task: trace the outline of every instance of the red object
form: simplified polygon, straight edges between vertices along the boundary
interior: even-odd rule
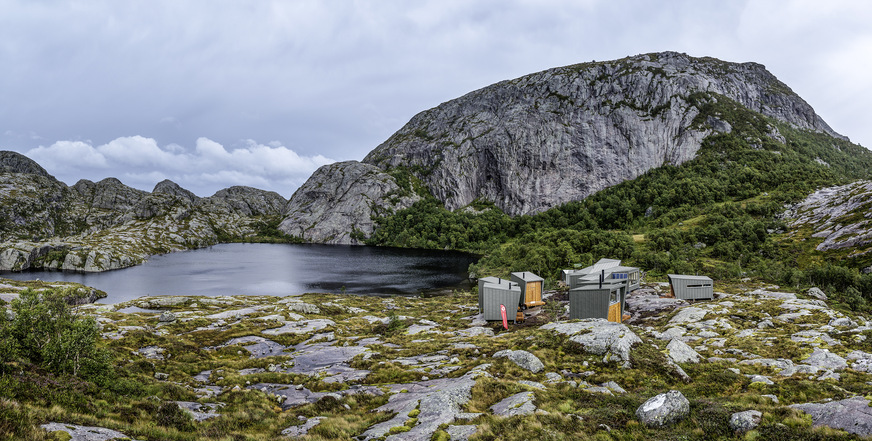
[[[507,312],[505,306],[501,304],[501,313],[504,327],[507,331],[508,329]]]

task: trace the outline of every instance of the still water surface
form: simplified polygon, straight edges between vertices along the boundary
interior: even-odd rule
[[[148,295],[285,295],[312,292],[323,292],[365,294],[414,294],[436,290],[469,287],[467,267],[476,260],[475,256],[463,253],[427,250],[331,245],[265,244],[222,244],[206,248],[151,257],[147,263],[134,267],[100,273],[79,273],[52,271],[40,271],[17,273],[0,273],[0,277],[21,280],[65,281],[76,282],[105,291],[108,295],[100,303],[116,303]]]

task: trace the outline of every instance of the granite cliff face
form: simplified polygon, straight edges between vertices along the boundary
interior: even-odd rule
[[[288,202],[278,194],[246,187],[231,187],[206,198],[200,198],[167,179],[157,184],[151,193],[131,188],[114,178],[107,178],[96,183],[82,179],[70,188],[52,177],[36,163],[20,154],[12,152],[0,152],[0,270],[24,270],[32,268],[60,269],[93,272],[127,267],[144,262],[150,255],[206,246],[230,239],[243,239],[256,234],[256,224],[268,218],[280,218]]]
[[[319,168],[307,182],[297,190],[288,203],[288,211],[284,220],[280,225],[280,229],[288,234],[311,241],[335,244],[357,244],[360,237],[367,237],[371,235],[374,227],[372,216],[409,207],[421,198],[410,191],[405,191],[398,184],[396,179],[375,166],[354,161],[350,161],[326,165]]]
[[[490,200],[510,215],[530,214],[585,197],[665,164],[680,164],[695,157],[704,138],[714,133],[731,131],[730,121],[711,115],[700,116],[700,103],[727,100],[798,128],[816,131],[839,137],[808,104],[757,63],[732,63],[669,52],[643,55],[613,61],[561,67],[494,84],[416,115],[412,120],[362,160],[385,171],[401,168],[411,171],[450,210],[461,208],[478,199]],[[328,197],[305,198],[306,209],[316,213],[305,218],[305,224],[292,215],[282,224],[285,231],[317,230],[321,222],[330,222],[332,231],[366,223],[366,212],[346,212]],[[313,241],[337,241],[335,235],[320,235],[315,231],[306,238]],[[295,195],[288,206],[290,214],[304,209]],[[365,196],[375,201],[384,195],[377,192]],[[357,165],[344,163],[335,167],[334,171]],[[780,139],[777,128],[771,127],[771,137]],[[335,190],[343,194],[348,188],[340,186]],[[336,219],[346,219],[341,226]]]

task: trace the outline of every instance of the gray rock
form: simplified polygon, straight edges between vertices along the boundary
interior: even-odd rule
[[[292,311],[299,312],[305,314],[320,314],[320,309],[315,305],[303,302],[291,302],[287,304],[287,310]]]
[[[657,427],[667,425],[680,420],[687,416],[690,411],[690,404],[680,391],[672,390],[649,399],[636,410],[636,416],[642,423],[648,426]]]
[[[806,293],[808,296],[813,297],[817,299],[826,301],[828,298],[826,294],[820,289],[816,287],[811,287]]]
[[[223,405],[211,403],[206,404],[194,402],[180,401],[174,402],[182,409],[188,413],[195,421],[199,422],[220,416],[221,415],[214,411]]]
[[[840,318],[835,318],[829,321],[829,326],[838,327],[842,327],[855,328],[859,325],[856,322],[846,317]]]
[[[164,355],[165,349],[157,346],[149,346],[141,348],[136,351],[147,359],[162,360],[164,359]]]
[[[544,390],[547,387],[543,384],[538,382],[526,380],[518,380],[517,383],[531,388]]]
[[[502,350],[493,354],[493,358],[507,358],[520,367],[534,373],[538,373],[544,369],[544,365],[538,357],[529,352],[521,350]]]
[[[467,441],[477,430],[477,426],[473,425],[449,425],[446,431],[450,437],[450,441]]]
[[[701,358],[697,352],[689,346],[676,338],[669,343],[666,348],[669,356],[677,363],[698,363]]]
[[[707,315],[707,311],[698,307],[689,306],[681,309],[678,312],[669,322],[670,325],[674,325],[699,322]]]
[[[307,435],[309,430],[310,430],[319,424],[326,417],[312,417],[314,418],[309,418],[301,425],[295,426],[291,426],[283,430],[282,430],[281,434],[284,436],[294,438],[299,438]]]
[[[729,424],[730,428],[738,432],[746,432],[755,428],[760,424],[762,417],[761,411],[751,410],[746,411],[733,413],[730,417]]]
[[[160,314],[158,321],[163,323],[172,322],[177,320],[177,315],[174,313],[169,311],[165,311]]]
[[[751,375],[747,376],[750,378],[751,383],[761,383],[767,385],[774,385],[774,381],[773,383],[768,377],[761,375]]]
[[[370,427],[358,438],[364,441],[378,439],[387,435],[392,427],[402,426],[408,418],[408,413],[415,409],[419,409],[418,422],[410,431],[390,436],[387,440],[412,440],[429,439],[441,424],[449,424],[467,413],[461,408],[471,398],[471,390],[475,383],[475,378],[485,374],[483,365],[458,378],[430,380],[411,384],[399,384],[390,386],[390,391],[394,393],[386,404],[374,410],[378,412],[390,412],[396,414],[394,418]]]
[[[493,329],[487,327],[477,326],[473,326],[468,328],[455,331],[455,335],[462,337],[473,337],[481,335],[489,337],[493,337],[494,333]]]
[[[490,408],[493,413],[498,416],[508,417],[518,415],[528,415],[533,413],[536,411],[536,407],[533,403],[535,397],[533,392],[522,392],[508,397],[502,400]]]
[[[67,433],[71,436],[70,441],[101,441],[122,440],[139,441],[128,436],[121,432],[101,427],[85,426],[63,423],[53,422],[39,426],[50,433],[53,432],[62,431]]]
[[[859,372],[863,372],[872,373],[872,354],[861,351],[856,350],[847,354],[847,358],[853,361],[851,368]]]
[[[811,415],[814,427],[823,426],[844,430],[850,433],[862,436],[872,435],[872,410],[869,406],[869,400],[860,396],[851,398],[823,403],[812,403],[796,404],[789,406],[800,410]]]
[[[581,344],[586,351],[598,355],[604,355],[604,362],[615,361],[619,362],[626,367],[630,367],[630,350],[633,345],[643,343],[640,338],[624,324],[607,321],[603,319],[588,319],[580,321],[559,323],[549,323],[539,328],[545,330],[551,330],[568,336],[571,341]]]
[[[810,356],[802,361],[807,364],[819,368],[833,370],[841,370],[847,368],[847,361],[842,357],[827,350],[816,348]]]
[[[602,386],[607,388],[612,391],[619,394],[624,394],[628,392],[615,382],[613,381],[608,381],[610,382],[603,383]]]
[[[250,358],[264,358],[272,356],[290,355],[284,352],[287,347],[276,342],[259,336],[247,336],[243,337],[239,337],[229,340],[218,348],[239,344],[250,353]]]

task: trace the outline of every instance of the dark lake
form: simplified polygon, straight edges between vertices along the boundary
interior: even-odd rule
[[[443,290],[469,288],[467,267],[476,260],[476,256],[457,252],[357,246],[278,244],[223,244],[201,249],[153,256],[143,265],[100,273],[80,273],[53,271],[1,272],[0,277],[18,280],[68,281],[76,282],[105,291],[108,295],[100,303],[116,303],[148,295],[272,295],[279,296],[312,292],[367,294],[417,294]]]

